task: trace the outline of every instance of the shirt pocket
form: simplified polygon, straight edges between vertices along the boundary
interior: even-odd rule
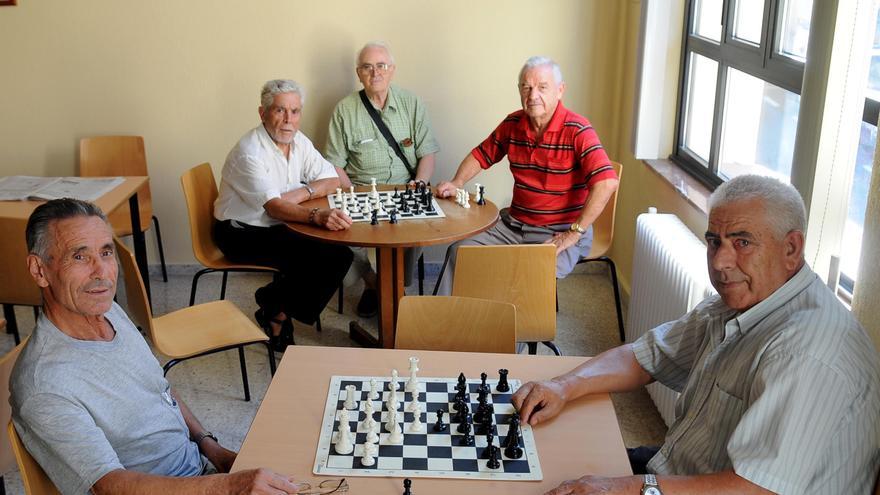
[[[715,382],[706,405],[705,426],[710,439],[710,444],[706,446],[706,452],[709,458],[709,464],[715,470],[722,470],[732,467],[726,448],[729,439],[741,421],[744,411],[744,401],[723,389],[719,383]]]
[[[353,161],[356,166],[363,169],[372,169],[383,165],[387,165],[389,161],[387,150],[387,145],[381,137],[378,138],[370,134],[354,135],[351,141],[351,148],[350,153],[354,159]]]

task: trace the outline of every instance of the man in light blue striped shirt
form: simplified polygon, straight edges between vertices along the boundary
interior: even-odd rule
[[[805,207],[795,188],[768,177],[740,176],[720,186],[710,199],[707,258],[711,280],[719,294],[708,298],[680,319],[657,327],[633,343],[607,351],[565,375],[543,382],[525,384],[512,399],[524,420],[533,426],[559,414],[566,402],[587,394],[633,390],[656,380],[682,393],[676,404],[676,418],[662,446],[647,465],[648,476],[609,478],[590,476],[564,482],[549,494],[590,493],[670,494],[685,493],[871,493],[880,463],[880,359],[871,341],[857,321],[804,262]]]

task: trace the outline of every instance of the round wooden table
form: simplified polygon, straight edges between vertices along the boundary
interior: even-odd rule
[[[446,217],[441,218],[401,220],[395,225],[383,220],[378,226],[365,222],[354,223],[350,229],[342,231],[330,231],[314,225],[292,222],[287,224],[291,230],[310,239],[342,245],[376,248],[379,304],[379,330],[377,339],[366,333],[353,328],[351,337],[362,344],[393,349],[398,305],[404,294],[404,248],[450,243],[470,237],[491,227],[498,221],[498,209],[490,200],[481,206],[471,202],[471,208],[463,208],[450,199],[435,198]],[[309,208],[329,208],[328,198],[317,198],[301,204]],[[394,190],[393,184],[376,187],[379,191]],[[357,192],[369,191],[369,187],[356,187]],[[404,186],[397,186],[402,192]]]

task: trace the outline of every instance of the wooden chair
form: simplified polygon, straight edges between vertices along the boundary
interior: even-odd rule
[[[453,282],[452,295],[499,301],[510,303],[516,307],[516,341],[528,343],[530,354],[536,354],[538,342],[543,342],[557,355],[562,355],[554,342],[556,331],[555,293],[556,285],[556,259],[555,246],[548,244],[526,245],[461,246],[458,250]]]
[[[30,454],[26,449],[16,431],[13,422],[8,420],[7,430],[9,439],[22,480],[27,495],[59,495],[60,493],[42,468]]]
[[[80,175],[85,177],[104,176],[148,176],[143,136],[101,136],[80,139]],[[137,193],[141,227],[144,232],[149,228],[151,220],[155,228],[162,273],[164,282],[168,281],[164,252],[158,218],[153,214],[150,187],[146,183]],[[115,234],[120,237],[132,234],[130,211],[127,202],[107,215]]]
[[[31,306],[35,308],[42,304],[42,296],[39,288],[33,280],[28,270],[26,259],[28,252],[24,235],[27,219],[7,219],[0,221],[0,278],[0,301],[3,306],[3,316],[6,320],[7,331],[12,334],[17,345],[20,341],[19,332],[14,310],[14,306]]]
[[[476,298],[449,296],[405,296],[400,301],[396,331],[395,348],[453,351],[502,353],[515,353],[516,345],[516,309],[513,304]]]
[[[593,262],[603,262],[607,264],[610,272],[615,300],[615,305],[620,338],[623,343],[625,336],[618,280],[614,262],[605,254],[610,250],[613,240],[618,192],[615,191],[603,211],[593,224],[593,241],[589,255],[579,260],[578,264]],[[611,162],[620,180],[622,177],[622,164],[615,162]]]
[[[191,287],[190,306],[194,305],[199,277],[205,274],[219,271],[223,273],[220,300],[225,298],[228,272],[267,272],[278,273],[276,269],[268,266],[237,264],[229,261],[215,243],[212,234],[215,221],[213,210],[218,191],[210,163],[203,163],[184,173],[181,177],[181,182],[186,202],[191,232],[192,247],[195,258],[205,267],[194,275]]]
[[[157,351],[171,358],[163,367],[165,375],[175,365],[185,360],[235,348],[238,350],[245,397],[246,402],[251,400],[243,346],[260,343],[267,347],[271,375],[275,374],[275,357],[267,335],[244,315],[233,303],[223,300],[188,307],[154,318],[152,314],[143,284],[132,253],[117,237],[115,242],[125,282],[128,315],[136,325],[145,331]]]

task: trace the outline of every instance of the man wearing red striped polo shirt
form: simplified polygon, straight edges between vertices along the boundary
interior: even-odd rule
[[[565,87],[559,66],[551,59],[544,57],[530,57],[520,71],[518,84],[522,109],[507,116],[488,138],[475,148],[461,163],[452,181],[444,182],[437,187],[438,197],[451,197],[468,181],[507,155],[514,181],[513,195],[510,207],[501,210],[501,221],[485,232],[450,246],[437,292],[447,296],[451,291],[457,247],[461,245],[482,245],[552,243],[557,246],[557,278],[563,278],[571,272],[579,258],[589,253],[592,241],[592,225],[618,186],[617,176],[590,122],[585,118],[565,108],[561,102]]]

